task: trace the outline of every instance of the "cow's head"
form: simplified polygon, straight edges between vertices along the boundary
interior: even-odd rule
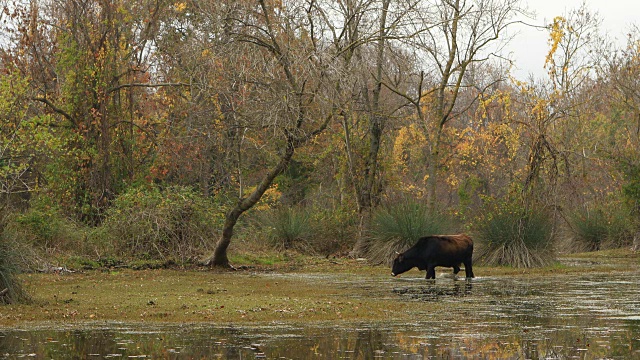
[[[401,274],[409,270],[415,266],[412,261],[409,260],[411,259],[406,259],[404,254],[399,253],[395,253],[397,254],[396,258],[393,261],[392,267],[392,271],[391,275],[396,276]]]

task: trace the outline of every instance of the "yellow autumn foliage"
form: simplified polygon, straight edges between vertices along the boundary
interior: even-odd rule
[[[187,6],[188,5],[184,2],[176,2],[174,5],[174,10],[177,12],[181,13],[185,11]]]
[[[423,131],[419,128],[417,124],[413,123],[403,127],[399,130],[394,143],[392,156],[393,158],[393,162],[396,167],[395,171],[405,172],[407,171],[411,158],[411,154],[420,150],[427,141]]]
[[[546,67],[549,66],[549,70],[552,74],[555,73],[555,63],[553,59],[554,54],[556,53],[559,45],[565,35],[565,28],[567,24],[567,20],[563,17],[557,15],[549,27],[549,41],[550,49],[546,57],[544,66]]]

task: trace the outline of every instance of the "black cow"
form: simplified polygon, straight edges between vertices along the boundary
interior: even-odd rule
[[[460,271],[460,263],[464,264],[467,278],[473,278],[472,264],[473,242],[471,238],[463,233],[458,235],[443,235],[429,236],[420,238],[414,246],[402,253],[397,255],[393,262],[392,269],[392,277],[401,274],[415,267],[421,270],[427,270],[426,279],[435,279],[435,266],[449,267],[453,267],[453,273],[456,274]]]

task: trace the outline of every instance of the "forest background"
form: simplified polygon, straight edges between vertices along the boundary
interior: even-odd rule
[[[545,264],[559,252],[638,246],[640,185],[640,30],[631,27],[622,46],[600,33],[599,18],[586,5],[559,15],[546,28],[550,38],[543,79],[518,79],[510,74],[513,64],[502,51],[511,39],[508,33],[528,12],[518,0],[210,0],[194,1],[46,0],[4,3],[0,19],[3,29],[0,42],[0,255],[5,268],[39,269],[48,264],[70,264],[91,267],[144,261],[229,267],[232,262],[255,261],[264,253],[286,254],[293,252],[334,256],[349,255],[383,262],[425,233],[470,232],[478,242],[478,257],[494,263],[528,267]]]

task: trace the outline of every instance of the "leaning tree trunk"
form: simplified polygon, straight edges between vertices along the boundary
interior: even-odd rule
[[[218,267],[231,268],[227,254],[227,250],[231,242],[233,234],[233,230],[238,220],[243,213],[253,207],[259,201],[262,196],[271,185],[274,179],[286,169],[295,151],[295,147],[293,139],[289,137],[285,151],[277,165],[270,170],[265,176],[253,192],[248,196],[240,199],[236,206],[226,214],[226,218],[221,237],[218,242],[212,256],[204,261],[204,265],[209,266]]]

